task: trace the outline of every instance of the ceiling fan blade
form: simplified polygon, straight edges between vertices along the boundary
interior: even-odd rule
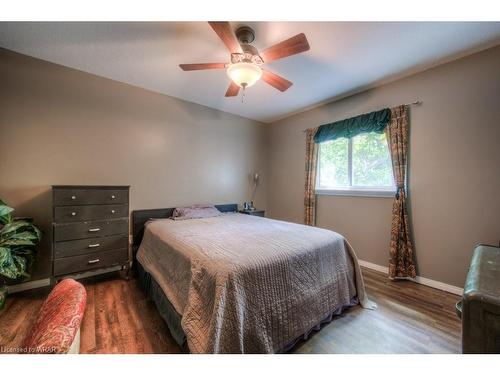
[[[265,63],[269,62],[286,57],[303,52],[308,51],[310,47],[306,37],[304,33],[301,33],[281,42],[270,47],[259,53]]]
[[[230,97],[237,96],[239,92],[240,87],[232,81],[231,81],[230,85],[227,90],[225,95],[226,97]]]
[[[231,28],[229,22],[215,22],[211,21],[213,22],[208,22],[212,28],[223,42],[231,53],[243,53],[243,51]]]
[[[200,63],[196,64],[180,64],[179,66],[182,70],[187,71],[197,70],[218,69],[224,69],[226,65],[225,63]]]
[[[262,79],[267,83],[282,92],[286,91],[289,87],[293,85],[293,83],[280,76],[268,71],[264,70],[263,71]]]

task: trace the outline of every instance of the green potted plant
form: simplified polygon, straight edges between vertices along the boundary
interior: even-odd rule
[[[29,270],[35,258],[36,248],[41,238],[41,231],[33,224],[31,219],[23,218],[15,218],[10,214],[15,210],[8,206],[0,199],[0,310],[3,308],[7,293],[6,280],[17,280],[30,277]]]

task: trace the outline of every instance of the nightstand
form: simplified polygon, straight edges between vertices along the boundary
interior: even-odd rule
[[[265,210],[259,209],[255,209],[253,210],[240,210],[239,213],[255,216],[265,217]]]

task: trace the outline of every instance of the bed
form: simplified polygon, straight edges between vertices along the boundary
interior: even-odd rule
[[[173,209],[143,210],[133,212],[132,216],[138,275],[149,297],[153,300],[175,339],[181,346],[184,342],[192,353],[275,353],[289,350],[299,340],[343,310],[358,303],[370,309],[374,305],[367,299],[359,266],[353,250],[343,236],[328,230],[238,213],[236,204],[216,206],[223,214],[215,217],[177,221],[170,219]]]

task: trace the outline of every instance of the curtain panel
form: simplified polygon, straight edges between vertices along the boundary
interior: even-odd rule
[[[382,110],[372,112],[347,119],[323,125],[317,128],[317,131],[314,137],[314,142],[319,143],[334,140],[340,138],[351,138],[357,135],[370,132],[383,133],[385,128],[391,117],[391,110],[387,108]]]
[[[416,275],[414,261],[414,252],[411,237],[406,197],[407,186],[406,180],[408,145],[408,126],[409,126],[407,106],[403,105],[391,109],[391,114],[390,121],[385,130],[390,152],[395,183],[396,183],[397,191],[392,209],[392,217],[391,236],[389,252],[389,278],[393,279],[400,278],[414,278]]]
[[[305,172],[306,176],[305,181],[304,208],[304,223],[307,225],[314,226],[315,222],[316,194],[315,195],[316,176],[318,153],[318,144],[314,142],[314,137],[318,129],[318,128],[306,129],[306,145],[305,168]]]
[[[389,277],[393,279],[400,278],[415,277],[414,252],[411,236],[407,208],[406,193],[407,189],[406,178],[408,146],[408,108],[405,104],[391,109],[385,109],[365,114],[345,120],[323,125],[317,128],[306,130],[305,190],[304,201],[304,221],[306,225],[315,225],[315,209],[316,199],[315,190],[318,155],[318,143],[332,140],[343,137],[348,138],[367,132],[373,132],[380,133],[385,132],[391,157],[394,178],[397,190],[392,209],[391,239],[389,249]]]

